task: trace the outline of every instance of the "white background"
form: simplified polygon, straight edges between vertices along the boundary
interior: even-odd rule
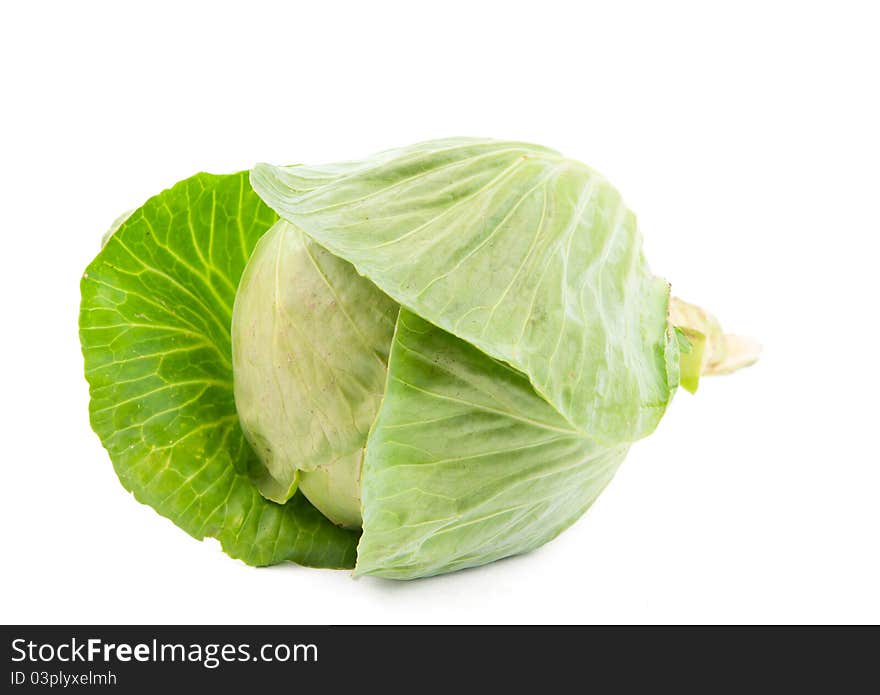
[[[880,265],[880,23],[868,3],[719,3],[453,2],[432,3],[90,2],[6,3],[0,14],[0,176],[2,180],[2,485],[0,491],[2,526],[1,622],[244,622],[251,623],[432,622],[880,622],[880,515],[878,269]],[[582,521],[537,553],[454,575],[409,583],[350,578],[347,573],[286,566],[257,571],[223,555],[214,541],[197,542],[123,492],[90,425],[77,331],[80,274],[99,248],[100,236],[118,214],[195,171],[232,172],[259,161],[316,163],[360,157],[384,148],[452,134],[524,139],[552,146],[601,170],[623,193],[639,218],[652,268],[671,281],[676,293],[712,309],[730,330],[757,336],[766,348],[760,364],[736,375],[705,381],[696,397],[681,391],[655,434],[635,446],[612,484]]]

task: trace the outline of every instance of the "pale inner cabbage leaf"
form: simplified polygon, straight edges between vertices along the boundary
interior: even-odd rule
[[[243,430],[265,466],[256,481],[263,496],[284,503],[299,489],[333,521],[348,527],[360,527],[360,470],[368,432],[375,418],[384,392],[389,347],[399,306],[353,270],[351,265],[324,250],[291,224],[280,220],[259,241],[241,279],[233,313],[232,347],[236,405]]]

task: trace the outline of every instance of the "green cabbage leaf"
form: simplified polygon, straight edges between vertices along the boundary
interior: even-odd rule
[[[282,506],[262,497],[249,473],[260,464],[243,435],[234,403],[230,325],[237,284],[257,241],[277,218],[250,189],[247,172],[225,176],[199,174],[154,197],[117,226],[81,279],[80,337],[91,398],[90,423],[108,451],[120,481],[137,498],[197,538],[216,537],[229,555],[255,565],[267,565],[289,560],[308,566],[352,568],[358,534],[336,527],[299,494]]]

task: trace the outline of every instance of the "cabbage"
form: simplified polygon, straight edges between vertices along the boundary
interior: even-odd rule
[[[215,536],[229,554],[255,566],[290,561],[400,579],[440,574],[531,550],[549,541],[581,516],[607,485],[632,443],[654,431],[679,384],[694,392],[702,374],[725,373],[755,361],[755,344],[723,333],[715,319],[698,307],[670,298],[669,285],[649,272],[635,220],[617,191],[594,170],[546,148],[521,143],[459,138],[417,144],[359,161],[314,167],[258,165],[249,175],[196,175],[152,199],[120,221],[83,277],[80,334],[91,393],[90,418],[127,490],[196,537]]]

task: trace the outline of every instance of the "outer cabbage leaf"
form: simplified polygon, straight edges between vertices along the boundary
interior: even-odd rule
[[[364,531],[358,549],[357,573],[404,579],[433,575],[482,564],[539,547],[556,536],[582,515],[607,484],[627,451],[628,445],[606,447],[578,432],[551,406],[537,394],[523,375],[406,310],[401,311],[392,348],[386,395],[368,441],[362,491]]]
[[[272,208],[336,255],[348,261],[403,307],[525,374],[539,394],[576,430],[608,445],[628,443],[654,430],[677,384],[667,365],[677,361],[677,343],[667,330],[668,284],[651,274],[643,256],[635,219],[617,192],[605,179],[584,165],[545,148],[526,144],[485,140],[455,139],[429,142],[381,154],[362,162],[316,167],[285,168],[259,164],[252,173],[252,186]]]
[[[282,503],[291,497],[298,487],[330,520],[345,526],[360,527],[360,470],[366,438],[382,399],[386,379],[388,354],[399,306],[344,261],[326,251],[291,224],[280,220],[260,239],[244,271],[236,297],[232,322],[233,366],[236,404],[243,431],[264,464],[257,483],[264,496]]]
[[[233,400],[230,323],[235,291],[243,268],[258,239],[277,219],[250,189],[245,172],[227,176],[199,174],[152,198],[121,223],[85,272],[81,284],[80,336],[91,396],[90,411],[91,424],[109,453],[120,481],[137,498],[197,538],[217,537],[226,552],[251,564],[264,565],[289,560],[311,566],[352,567],[358,535],[335,527],[299,494],[282,506],[264,499],[249,479],[249,470],[257,462],[240,429]]]

